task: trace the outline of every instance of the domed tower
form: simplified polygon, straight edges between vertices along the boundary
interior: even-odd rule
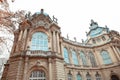
[[[21,23],[20,24],[19,29],[14,32],[14,37],[15,35],[14,41],[14,45],[13,45],[9,60],[8,61],[6,65],[5,63],[5,68],[3,73],[2,80],[64,80],[64,67],[63,63],[64,61],[61,53],[61,43],[60,39],[61,37],[60,28],[57,24],[57,19],[55,18],[51,19],[48,14],[45,13],[43,9],[42,8],[40,12],[36,12],[34,15],[30,16],[30,14],[26,15],[26,20]]]

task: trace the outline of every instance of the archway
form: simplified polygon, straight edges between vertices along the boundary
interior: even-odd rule
[[[118,76],[114,75],[112,75],[111,78],[111,80],[119,80]]]

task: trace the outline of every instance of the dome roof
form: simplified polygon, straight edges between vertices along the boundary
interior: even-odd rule
[[[35,14],[39,15],[40,14],[44,14],[45,16],[49,16],[47,13],[46,14],[42,8],[40,12],[35,12]]]

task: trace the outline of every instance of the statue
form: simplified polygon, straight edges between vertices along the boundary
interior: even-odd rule
[[[77,37],[74,37],[75,43],[77,41],[76,38]]]
[[[99,24],[96,22],[95,23],[93,19],[91,19],[91,23],[90,26],[97,25]]]
[[[82,38],[82,43],[84,43],[84,40]]]
[[[108,28],[106,24],[105,27],[106,28]]]
[[[53,16],[53,22],[57,23],[58,19],[54,17],[54,14]]]
[[[67,39],[69,39],[69,35],[67,33]]]

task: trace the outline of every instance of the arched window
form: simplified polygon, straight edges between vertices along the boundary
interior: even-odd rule
[[[86,75],[86,80],[92,80],[91,77],[91,76],[88,72]]]
[[[64,59],[66,63],[69,63],[69,57],[68,52],[66,48],[64,48]]]
[[[46,76],[44,72],[45,71],[33,71],[30,76],[29,80],[46,80]]]
[[[77,56],[75,51],[72,51],[72,58],[75,65],[78,65],[78,61]]]
[[[112,63],[112,61],[110,57],[108,52],[106,51],[102,51],[101,54],[104,64],[108,64]]]
[[[77,80],[82,80],[81,75],[79,74],[77,74]]]
[[[102,75],[98,74],[98,72],[95,74],[96,80],[101,80],[101,76]]]
[[[92,67],[96,67],[96,63],[95,56],[94,57],[93,53],[90,52],[89,55],[90,61],[92,65]]]
[[[116,75],[112,75],[111,78],[111,80],[120,80],[118,76]]]
[[[72,80],[72,74],[68,73],[68,80]]]
[[[81,51],[80,53],[80,57],[82,61],[83,65],[87,65],[87,62],[85,54]]]
[[[41,32],[37,32],[32,35],[31,44],[30,50],[39,50],[48,51],[48,37],[45,33]]]

